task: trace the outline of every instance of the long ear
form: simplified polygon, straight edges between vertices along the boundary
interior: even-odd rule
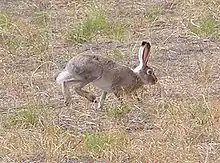
[[[149,59],[149,55],[151,46],[149,42],[142,42],[143,50],[142,54],[142,58],[143,62],[142,60],[144,66],[148,66],[147,65]]]
[[[139,62],[139,64],[134,70],[134,72],[139,72],[145,65],[146,67],[149,57],[150,45],[151,44],[145,41],[143,41],[140,48],[139,47],[139,52],[138,56],[140,64]]]

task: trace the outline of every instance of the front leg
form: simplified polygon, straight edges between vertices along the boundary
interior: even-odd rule
[[[120,92],[114,92],[114,94],[120,102],[122,106],[124,104],[123,101],[123,100],[122,96]]]
[[[141,101],[141,100],[138,96],[137,92],[135,91],[134,90],[134,94],[137,100],[137,101]]]
[[[105,97],[106,99],[107,92],[103,91],[100,97],[100,99],[98,105],[98,109],[102,109],[104,105]]]

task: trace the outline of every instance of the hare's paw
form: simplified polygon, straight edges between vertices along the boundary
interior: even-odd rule
[[[89,101],[96,103],[98,102],[95,95],[91,94],[89,96]]]
[[[103,109],[103,105],[99,102],[97,108],[98,110],[102,110]]]
[[[69,106],[71,103],[71,98],[66,98],[64,102],[66,106]]]

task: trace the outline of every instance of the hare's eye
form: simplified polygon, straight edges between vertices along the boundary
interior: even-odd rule
[[[148,75],[151,75],[152,74],[152,70],[150,69],[148,69],[147,72]]]

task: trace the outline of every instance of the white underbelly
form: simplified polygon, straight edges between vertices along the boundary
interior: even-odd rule
[[[101,78],[92,82],[95,86],[104,91],[108,92],[112,92],[113,91],[112,88],[112,82],[104,80],[105,79]]]

